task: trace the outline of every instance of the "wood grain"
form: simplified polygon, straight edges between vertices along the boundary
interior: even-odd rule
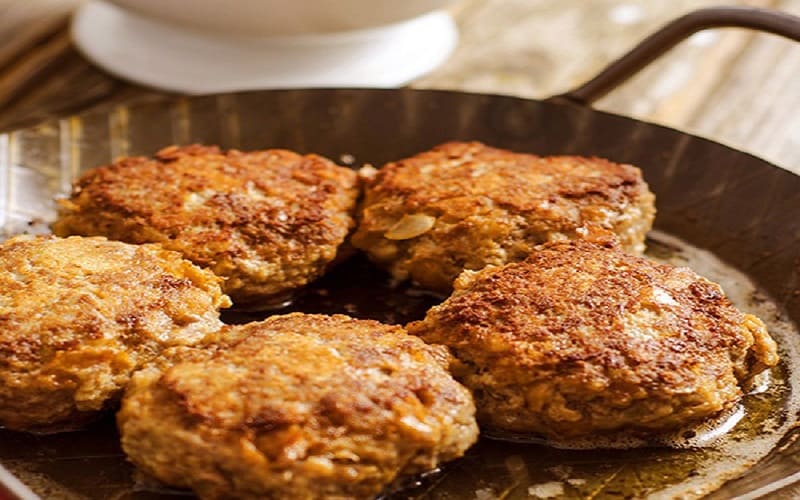
[[[541,98],[565,91],[588,78],[662,24],[686,11],[718,3],[714,0],[464,0],[453,10],[462,35],[457,51],[441,68],[411,84],[420,88],[444,88]],[[755,35],[738,29],[700,33],[597,104],[599,108],[690,131],[744,149],[800,173],[800,114],[795,111],[800,103],[800,47],[768,35]],[[118,80],[93,66],[78,53],[68,39],[68,15],[82,2],[78,0],[0,0],[0,130],[32,124],[45,118],[131,101],[157,99],[170,94]],[[800,14],[800,0],[740,0],[727,3],[778,8]]]
[[[800,130],[795,117],[800,92],[794,58],[800,56],[800,45],[769,35],[759,35],[743,30],[715,30],[696,35],[598,103],[598,108],[689,131],[754,153],[800,174]],[[636,42],[672,18],[693,9],[719,4],[715,1],[695,0],[667,1],[629,1],[610,0],[547,2],[516,0],[472,0],[465,3],[457,14],[462,30],[462,41],[454,56],[442,67],[414,84],[421,87],[459,89],[541,98],[562,92],[593,76],[598,70],[633,46]],[[800,0],[749,0],[726,3],[760,7],[772,7],[800,14]],[[751,135],[746,132],[754,117],[758,117],[760,135]],[[770,83],[768,92],[763,92],[765,81]]]

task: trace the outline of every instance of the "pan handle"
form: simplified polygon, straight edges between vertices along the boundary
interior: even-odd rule
[[[631,51],[609,65],[591,80],[566,93],[554,96],[552,100],[567,101],[582,105],[589,105],[626,81],[632,76],[680,42],[696,32],[710,28],[731,27],[748,28],[780,35],[800,42],[800,17],[774,10],[743,7],[711,7],[694,11],[669,23],[645,39]]]

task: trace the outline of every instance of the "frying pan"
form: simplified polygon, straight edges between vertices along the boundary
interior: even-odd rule
[[[82,168],[103,164],[120,155],[149,154],[170,143],[202,142],[240,148],[281,147],[319,153],[352,165],[384,162],[410,155],[449,140],[479,140],[494,146],[542,154],[596,155],[640,166],[657,198],[656,232],[669,238],[651,240],[651,247],[670,255],[683,252],[681,245],[693,246],[694,255],[713,255],[719,264],[736,268],[755,284],[761,301],[771,303],[773,319],[788,325],[800,323],[800,177],[748,154],[679,131],[591,109],[588,105],[690,34],[705,28],[735,26],[762,30],[800,40],[800,19],[786,14],[747,8],[712,8],[695,12],[672,22],[580,88],[544,101],[446,91],[335,89],[265,91],[184,98],[68,118],[0,136],[0,222],[6,234],[45,231],[54,213],[52,197],[65,193]],[[711,492],[713,498],[754,498],[780,490],[785,497],[792,497],[791,485],[800,481],[800,446],[795,429],[797,392],[788,369],[800,355],[787,347],[799,339],[783,337],[785,363],[778,371],[787,386],[780,391],[779,406],[766,409],[767,413],[780,413],[784,426],[769,452],[754,465],[705,478],[694,466],[718,457],[713,450],[646,449],[603,451],[556,450],[537,445],[482,441],[466,458],[392,496],[434,498],[511,498],[558,493],[604,497],[670,496],[670,491],[689,497]],[[23,482],[43,496],[156,499],[174,494],[137,475],[121,456],[112,420],[104,420],[85,431],[40,437],[0,430],[0,459],[22,482],[0,469],[1,498],[34,498]],[[357,257],[316,283],[288,309],[325,312],[344,312],[398,323],[420,317],[436,299],[414,290],[389,287],[385,275]],[[695,487],[675,491],[674,487],[688,481]],[[229,315],[230,322],[254,319]]]

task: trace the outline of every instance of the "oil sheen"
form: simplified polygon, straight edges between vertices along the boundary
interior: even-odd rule
[[[652,232],[648,241],[648,257],[660,262],[687,267],[721,285],[729,298],[737,307],[762,319],[779,345],[782,362],[778,367],[759,377],[739,404],[723,415],[697,426],[684,428],[667,435],[640,436],[620,435],[566,442],[532,442],[518,436],[498,436],[506,440],[483,439],[464,460],[443,471],[436,484],[419,487],[417,497],[439,499],[462,498],[492,499],[553,498],[697,498],[716,490],[727,481],[739,476],[773,449],[782,437],[796,422],[797,404],[790,395],[798,388],[798,374],[794,364],[800,354],[797,331],[771,300],[758,290],[747,276],[725,264],[712,254],[663,233]]]

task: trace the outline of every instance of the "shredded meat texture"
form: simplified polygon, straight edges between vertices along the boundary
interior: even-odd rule
[[[0,244],[0,378],[0,425],[16,430],[53,431],[78,427],[117,403],[132,372],[168,347],[194,344],[221,327],[218,310],[231,304],[221,291],[219,278],[184,259],[178,253],[165,250],[156,245],[137,246],[98,238],[67,238],[19,236]]]
[[[136,374],[127,391],[118,418],[123,447],[130,460],[144,471],[169,484],[192,488],[201,498],[370,498],[400,478],[435,468],[438,464],[461,456],[477,439],[474,404],[468,391],[445,370],[449,362],[446,348],[428,345],[397,327],[339,315],[327,316],[295,313],[222,330],[216,345],[202,349],[184,349],[168,362],[159,362]]]
[[[665,265],[586,241],[548,243],[536,248],[526,261],[462,274],[455,283],[455,293],[442,304],[431,309],[424,320],[408,325],[409,332],[431,343],[447,345],[457,360],[452,367],[456,377],[474,392],[480,425],[497,430],[535,434],[557,440],[620,430],[664,431],[705,419],[730,407],[742,396],[742,389],[755,375],[778,363],[776,346],[760,319],[738,311],[725,297],[720,287],[687,269]]]
[[[154,158],[131,157],[88,171],[75,183],[71,198],[60,202],[59,217],[52,228],[57,235],[97,235],[132,243],[157,242],[225,278],[224,289],[237,305],[250,307],[277,301],[321,275],[337,255],[337,251],[354,225],[353,214],[359,190],[357,174],[317,155],[304,155],[280,149],[249,152],[194,145],[183,147],[172,146],[158,152]]]
[[[492,148],[476,142],[451,142],[412,157],[387,164],[377,171],[370,169],[361,170],[365,185],[365,197],[360,213],[359,228],[351,239],[354,246],[367,252],[373,261],[389,270],[399,280],[410,279],[430,289],[449,293],[453,281],[462,270],[478,270],[487,265],[500,265],[524,259],[536,245],[549,241],[569,239],[607,240],[616,236],[627,250],[640,253],[644,250],[644,237],[651,227],[655,214],[654,199],[638,168],[601,159],[570,156],[542,157]]]

